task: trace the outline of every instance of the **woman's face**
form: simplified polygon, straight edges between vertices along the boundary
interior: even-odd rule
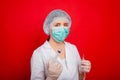
[[[57,17],[53,19],[52,26],[55,27],[59,27],[63,26],[64,27],[68,27],[68,19],[64,17]]]
[[[52,32],[52,27],[69,27],[69,22],[67,18],[63,17],[55,17],[50,25],[50,36]]]

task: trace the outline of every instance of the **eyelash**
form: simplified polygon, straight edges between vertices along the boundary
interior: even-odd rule
[[[64,26],[68,26],[68,24],[64,24]]]
[[[57,27],[61,25],[59,24],[54,25]],[[67,25],[69,24],[64,24],[65,27],[69,26]]]
[[[57,27],[61,25],[57,24],[55,26]]]

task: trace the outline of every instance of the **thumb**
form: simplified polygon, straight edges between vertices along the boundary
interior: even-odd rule
[[[46,62],[47,68],[49,68],[49,62],[50,61]]]
[[[84,54],[83,53],[82,60],[85,60]]]
[[[53,63],[53,59],[51,58],[47,63],[47,67],[49,68],[52,64]]]

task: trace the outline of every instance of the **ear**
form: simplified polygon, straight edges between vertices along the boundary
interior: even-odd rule
[[[49,28],[50,31],[49,36],[53,35],[52,34],[52,27],[54,26],[50,25],[50,30]]]

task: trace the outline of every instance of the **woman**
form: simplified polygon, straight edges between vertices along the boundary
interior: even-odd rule
[[[70,30],[71,24],[71,19],[69,15],[64,11],[59,9],[56,9],[49,13],[44,22],[44,24],[43,28],[45,33],[49,36],[48,39],[49,40],[46,40],[44,44],[37,48],[34,52],[31,59],[31,80],[84,80],[85,73],[90,71],[91,65],[90,61],[86,60],[81,60],[80,56],[79,55],[78,51],[75,45],[69,43],[64,41],[68,35]]]

